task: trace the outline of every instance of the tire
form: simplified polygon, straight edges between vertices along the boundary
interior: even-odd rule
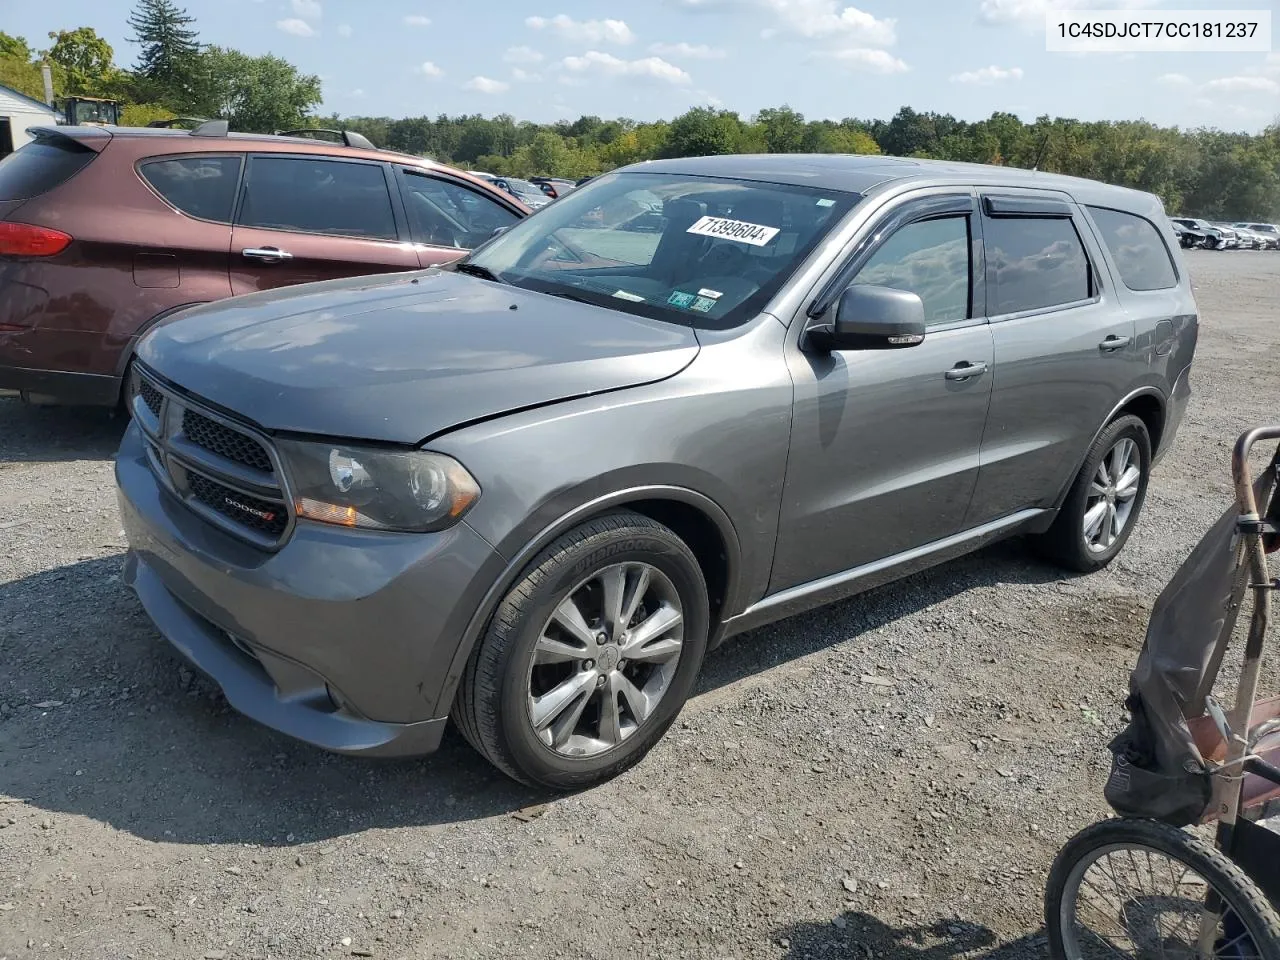
[[[1113,819],[1093,825],[1075,836],[1057,856],[1048,877],[1045,901],[1045,921],[1052,960],[1081,960],[1075,923],[1076,892],[1090,864],[1111,849],[1144,856],[1155,852],[1194,870],[1215,891],[1233,915],[1224,918],[1229,938],[1245,935],[1253,941],[1254,952],[1246,954],[1247,940],[1223,944],[1222,956],[1246,955],[1263,960],[1280,960],[1280,917],[1253,881],[1221,851],[1196,836],[1155,820]],[[1158,871],[1150,871],[1151,860],[1144,858],[1154,881]],[[1163,942],[1159,955],[1164,957]],[[1125,956],[1117,950],[1112,955]]]
[[[620,512],[593,519],[560,537],[536,557],[520,581],[506,595],[468,661],[456,697],[453,716],[465,739],[497,768],[520,783],[562,791],[580,790],[605,782],[637,763],[663,736],[691,694],[706,651],[709,626],[707,586],[697,560],[686,544],[667,527],[637,513]],[[603,612],[609,602],[604,580],[615,582],[620,569],[623,586],[613,590],[620,610],[639,592],[635,614],[615,631]],[[534,726],[548,715],[538,709],[575,683],[587,700],[579,707],[579,692],[545,729]],[[629,648],[625,644],[639,640],[640,626],[669,621],[672,611],[679,611],[678,623],[643,647]],[[569,607],[581,615],[577,622],[560,614]],[[600,600],[601,617],[593,617],[594,599]],[[648,661],[659,649],[669,659]],[[571,621],[587,632],[564,630]],[[601,644],[587,648],[593,636]],[[557,662],[541,662],[554,653]],[[560,655],[573,646],[573,657]]]
[[[1136,416],[1124,415],[1111,422],[1095,440],[1050,529],[1033,541],[1038,551],[1048,559],[1068,569],[1084,573],[1093,572],[1107,566],[1122,550],[1138,521],[1144,504],[1151,472],[1152,454],[1150,437],[1144,422]],[[1123,517],[1119,532],[1111,531],[1110,541],[1104,548],[1100,540],[1087,536],[1084,527],[1086,514],[1097,505],[1094,482],[1105,459],[1110,466],[1112,453],[1126,440],[1133,445],[1131,463],[1140,470],[1132,497],[1123,496],[1127,489],[1112,488],[1112,496],[1103,498],[1111,504],[1112,510],[1106,517]]]

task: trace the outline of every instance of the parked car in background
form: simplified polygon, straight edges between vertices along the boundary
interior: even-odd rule
[[[544,193],[552,199],[559,199],[576,188],[575,181],[561,178],[543,177],[530,177],[530,181],[540,188]]]
[[[518,199],[523,204],[533,210],[538,209],[552,202],[552,198],[534,184],[526,180],[518,178],[493,175],[485,175],[485,179],[499,189]]]
[[[530,213],[518,199],[460,171],[414,157],[304,137],[228,134],[224,123],[187,130],[65,126],[36,128],[33,141],[0,162],[0,392],[36,402],[115,405],[138,337],[150,327],[195,304],[310,281],[407,270],[453,261]]]
[[[1199,321],[1189,278],[1155,195],[1023,170],[883,157],[783,155],[656,160],[608,174],[521,222],[454,266],[408,275],[316,284],[199,308],[143,338],[130,403],[133,417],[115,461],[121,517],[131,548],[122,574],[161,633],[223,688],[232,707],[280,731],[334,751],[371,755],[420,754],[436,749],[449,718],[486,758],[518,781],[578,790],[623,772],[661,739],[695,688],[706,651],[729,636],[868,589],[1015,534],[1031,534],[1045,554],[1073,571],[1097,571],[1117,556],[1138,525],[1153,464],[1171,447],[1187,404]],[[648,211],[658,201],[660,229],[632,231],[624,211]]]
[[[1170,218],[1175,224],[1196,232],[1203,236],[1202,244],[1205,249],[1218,250],[1227,248],[1223,231],[1212,225],[1207,221],[1196,218],[1177,216]]]
[[[1251,230],[1260,236],[1263,242],[1263,249],[1280,250],[1280,225],[1265,223],[1240,223],[1234,225],[1238,228],[1242,227]]]
[[[1222,234],[1223,240],[1223,247],[1226,249],[1239,249],[1246,244],[1239,232],[1226,222],[1216,221],[1210,221],[1210,224]]]
[[[1197,229],[1186,226],[1176,220],[1171,219],[1169,222],[1177,237],[1181,248],[1188,249],[1204,245],[1208,238],[1207,234]]]

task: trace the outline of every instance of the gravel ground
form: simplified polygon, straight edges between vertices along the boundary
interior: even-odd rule
[[[210,687],[177,664],[117,577],[125,544],[117,522],[109,460],[123,425],[98,413],[0,405],[0,958],[497,957],[1002,958],[1044,955],[1040,908],[1045,870],[1067,836],[1104,814],[1105,743],[1122,722],[1120,705],[1151,602],[1184,555],[1229,501],[1228,448],[1242,427],[1277,416],[1280,256],[1263,253],[1190,254],[1203,319],[1194,400],[1176,446],[1158,471],[1141,525],[1123,556],[1099,576],[1065,579],[1014,542],[738,639],[710,656],[698,694],[670,734],[639,767],[605,787],[564,799],[520,789],[486,766],[454,735],[427,761],[379,763],[330,756],[276,735],[232,713]]]

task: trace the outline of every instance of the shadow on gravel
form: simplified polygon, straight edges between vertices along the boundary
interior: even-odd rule
[[[484,762],[451,729],[439,753],[423,760],[382,762],[331,755],[276,734],[231,711],[212,684],[189,672],[154,629],[129,590],[118,579],[123,555],[75,563],[0,586],[0,792],[45,810],[82,815],[150,840],[198,844],[235,842],[272,845],[321,840],[374,828],[444,824],[510,814],[548,797],[513,783]],[[710,656],[700,688],[701,694],[870,630],[982,583],[1054,581],[1060,574],[1033,561],[1017,543],[996,547],[846,602],[744,635]]]
[[[893,928],[866,912],[846,912],[832,922],[795,924],[781,929],[774,934],[774,942],[785,942],[787,960],[871,960],[949,960],[960,957],[970,960],[1029,960],[1048,956],[1047,941],[1042,932],[997,946],[998,937],[983,925],[955,921],[943,921],[925,926]]]
[[[76,460],[109,460],[117,449],[128,422],[127,417],[105,408],[46,407],[25,405],[17,400],[3,399],[0,403],[0,435],[5,441],[0,453],[0,462],[54,462]]]

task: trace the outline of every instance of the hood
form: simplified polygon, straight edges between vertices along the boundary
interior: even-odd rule
[[[654,382],[677,374],[693,360],[699,349],[693,329],[552,297],[451,272],[435,271],[323,282],[253,294],[194,308],[154,328],[139,342],[137,357],[160,375],[193,394],[272,430],[412,444],[461,424],[528,407]]]

